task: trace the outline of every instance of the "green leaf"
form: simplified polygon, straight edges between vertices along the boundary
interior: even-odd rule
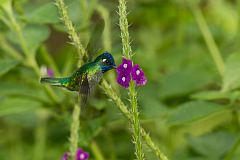
[[[205,72],[203,71],[195,72],[197,71],[190,70],[186,70],[184,71],[178,71],[167,74],[163,79],[163,81],[160,87],[160,97],[163,99],[185,95],[190,93],[199,89],[205,85],[209,82],[209,78]]]
[[[0,76],[4,75],[6,73],[15,67],[17,67],[15,66],[19,63],[17,61],[9,59],[0,59]]]
[[[39,102],[27,99],[17,98],[7,98],[2,100],[1,99],[0,106],[0,117],[4,116],[8,116],[8,115],[21,113],[26,112],[33,111],[39,108],[42,105]]]
[[[191,101],[193,102],[188,102],[181,105],[176,108],[169,116],[167,122],[170,125],[179,125],[192,122],[198,120],[205,118],[211,115],[212,114],[220,112],[225,110],[228,108],[225,106],[209,102],[201,101]]]
[[[189,139],[189,143],[191,147],[192,147],[194,151],[203,156],[210,157],[213,159],[221,159],[222,156],[227,152],[228,152],[231,147],[234,143],[237,137],[234,134],[225,132],[223,131],[219,131],[221,132],[211,133],[197,138],[191,137]]]
[[[42,42],[43,42],[49,37],[50,33],[50,32],[47,26],[41,25],[28,25],[23,28],[23,33],[24,39],[26,42],[29,49],[33,52],[40,46]],[[16,35],[16,34],[11,32],[8,36],[9,40],[13,42],[14,43],[19,44],[19,40]]]
[[[223,78],[223,87],[222,85],[223,91],[227,91],[235,89],[240,87],[240,53],[232,53],[228,58],[226,62],[226,66],[225,71]]]
[[[48,27],[44,26],[39,26],[36,25],[32,26],[27,26],[24,30],[24,36],[28,44],[28,47],[33,49],[35,50],[38,46],[39,48],[40,44],[48,38],[50,34]]]
[[[195,99],[204,100],[210,100],[221,99],[225,99],[229,98],[230,95],[228,93],[217,91],[204,91],[196,93],[192,95],[191,94],[191,98]]]
[[[143,106],[141,110],[141,114],[144,118],[148,118],[152,119],[154,118],[161,119],[166,113],[167,115],[169,108],[168,110],[167,106],[160,102],[158,96],[154,91],[155,89],[158,85],[157,83],[149,83],[149,84],[145,86],[143,90],[139,90],[138,92],[139,100],[139,105],[142,106]],[[149,97],[147,98],[146,99],[146,94]]]
[[[217,91],[201,91],[203,92],[199,92],[195,94],[191,95],[191,98],[201,100],[210,100],[225,99],[234,101],[238,99],[239,99],[240,95],[240,91],[225,92]]]
[[[28,22],[32,23],[43,24],[56,23],[60,21],[57,7],[56,6],[54,3],[48,3],[46,4],[41,6],[37,8],[34,8],[32,11],[28,12],[25,18]]]

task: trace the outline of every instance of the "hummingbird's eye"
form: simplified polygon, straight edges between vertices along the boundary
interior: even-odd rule
[[[103,59],[102,61],[104,64],[107,60],[108,59]]]
[[[109,64],[109,60],[105,59],[104,59],[101,61],[105,64]]]

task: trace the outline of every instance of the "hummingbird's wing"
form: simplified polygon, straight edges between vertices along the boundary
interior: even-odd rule
[[[83,75],[80,76],[79,92],[81,99],[82,104],[84,107],[86,103],[89,95],[91,94],[89,93],[92,93],[96,86],[100,81],[103,75],[104,74],[100,71],[99,71],[92,74],[87,74],[87,73]]]
[[[90,93],[90,85],[89,83],[87,74],[84,74],[80,76],[79,87],[79,93],[81,100],[82,107],[83,105],[84,107],[87,101],[87,99]]]

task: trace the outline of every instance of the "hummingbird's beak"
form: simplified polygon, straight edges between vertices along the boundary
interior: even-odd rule
[[[114,64],[113,68],[116,69],[117,68]]]

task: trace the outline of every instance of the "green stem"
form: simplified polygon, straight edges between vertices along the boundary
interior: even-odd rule
[[[133,142],[135,145],[135,153],[138,160],[144,160],[144,154],[142,146],[142,142],[140,134],[140,124],[138,108],[137,95],[135,88],[135,85],[133,81],[130,82],[129,90],[129,94],[131,106],[131,114],[132,114],[131,118],[133,133]],[[119,0],[119,24],[121,32],[122,43],[123,47],[123,56],[125,56],[129,59],[131,59],[132,55],[132,50],[130,44],[130,38],[128,30],[128,26],[126,6],[126,1],[124,0]]]
[[[119,0],[119,7],[118,5],[119,13],[119,24],[121,32],[121,36],[123,48],[123,54],[126,58],[130,59],[132,55],[132,50],[130,44],[130,38],[128,30],[128,25],[129,27],[127,19],[126,1],[124,0]]]
[[[11,57],[19,61],[22,61],[23,59],[23,58],[20,53],[19,53],[9,45],[4,37],[0,35],[1,47],[4,51],[8,53]]]
[[[95,159],[96,160],[104,160],[104,158],[99,147],[95,141],[94,140],[91,144],[91,149],[94,155]]]
[[[66,61],[64,62],[64,66],[62,71],[62,75],[68,75],[73,69],[73,68],[75,61],[71,60]],[[74,55],[72,54],[68,56],[69,59],[73,59]]]
[[[23,147],[24,146],[22,132],[20,127],[15,125],[12,125],[8,124],[10,125],[6,128],[5,128],[7,135],[5,138],[8,137],[9,140],[8,144],[9,148],[8,159],[15,160],[24,160],[26,158],[25,155]]]
[[[133,133],[133,143],[134,141],[136,151],[135,152],[137,159],[142,160],[144,159],[144,155],[142,145],[140,130],[140,124],[138,108],[137,98],[137,94],[135,90],[135,85],[133,81],[131,81],[130,84],[129,90],[129,94],[131,106],[131,112],[132,116],[131,117]]]
[[[37,113],[37,120],[38,118],[37,126],[35,132],[35,142],[33,160],[40,160],[44,159],[44,153],[46,140],[47,124],[48,114],[46,110],[38,110]]]
[[[12,30],[16,32],[14,33],[16,33],[19,40],[19,42],[23,51],[23,52],[28,59],[31,55],[33,55],[28,48],[27,44],[24,38],[21,27],[20,26],[16,20],[12,10],[12,9],[11,5],[8,10],[6,12],[9,18]]]
[[[224,158],[224,160],[232,160],[234,156],[234,155],[238,148],[240,144],[240,138],[238,138],[238,139],[232,147],[229,152]]]
[[[72,115],[71,131],[70,140],[70,149],[69,147],[71,158],[73,160],[75,160],[75,156],[78,146],[78,141],[79,137],[78,133],[80,124],[80,116],[81,108],[77,103],[76,105],[75,103],[74,108]]]
[[[105,50],[110,51],[112,50],[111,39],[111,25],[110,21],[109,14],[108,10],[102,5],[98,4],[96,9],[98,9],[96,10],[100,13],[104,20],[105,24],[102,37],[103,45]]]
[[[147,144],[155,153],[158,158],[158,159],[167,160],[168,160],[167,156],[156,146],[152,140],[149,134],[147,133],[146,132],[142,127],[141,129],[141,133],[145,140]]]
[[[116,160],[117,159],[116,156],[115,151],[113,138],[112,138],[113,136],[110,130],[109,131],[107,126],[105,131],[107,132],[103,132],[103,135],[106,140],[106,144],[108,147],[108,153],[107,158],[112,160]],[[114,126],[116,126],[115,124]]]
[[[192,10],[199,27],[201,32],[203,36],[207,46],[214,61],[219,72],[221,76],[223,76],[225,68],[225,65],[218,47],[211,33],[209,28],[201,11],[199,8],[199,7],[192,5]]]
[[[87,0],[80,0],[80,6],[81,12],[83,16],[83,24],[87,26],[89,21],[89,17],[88,6],[87,2],[88,4]]]

